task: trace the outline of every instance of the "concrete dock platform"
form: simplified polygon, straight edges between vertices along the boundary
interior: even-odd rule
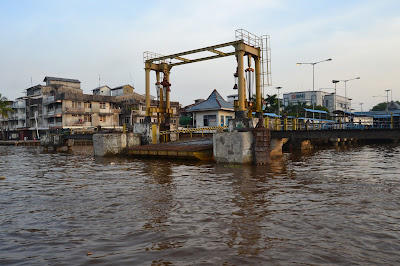
[[[126,149],[127,155],[146,157],[169,158],[189,159],[196,160],[213,160],[213,138],[207,138],[207,139],[184,141],[173,142],[157,144],[153,144],[138,146],[131,148]]]
[[[0,141],[0,146],[40,146],[40,141],[34,140],[26,140],[28,141],[20,140],[8,140],[6,141]]]

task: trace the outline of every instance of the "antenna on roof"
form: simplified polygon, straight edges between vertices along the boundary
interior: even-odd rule
[[[130,76],[132,87],[134,87],[132,76],[130,73]]]
[[[31,77],[31,88],[33,84],[32,81],[32,75]]]
[[[100,86],[100,80],[101,82],[100,73],[99,75],[99,88]]]

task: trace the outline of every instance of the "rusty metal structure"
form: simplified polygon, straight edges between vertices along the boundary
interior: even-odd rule
[[[150,122],[151,113],[157,113],[159,124],[161,125],[160,130],[168,130],[172,111],[170,104],[170,72],[172,67],[192,63],[235,55],[237,62],[237,71],[234,76],[238,78],[234,88],[238,88],[238,101],[235,102],[236,118],[244,118],[251,115],[253,109],[261,118],[262,112],[262,101],[265,87],[271,85],[271,59],[269,39],[269,35],[264,35],[259,37],[243,29],[240,29],[235,31],[235,41],[210,46],[193,50],[167,55],[166,56],[147,51],[143,55],[145,66],[146,102],[146,117],[145,122]],[[248,65],[247,72],[254,73],[255,84],[255,106],[250,106],[249,101],[252,96],[250,92],[249,99],[246,99],[246,88],[245,71],[244,67],[245,63],[245,56],[247,56],[247,61]],[[159,98],[159,107],[150,107],[150,71],[156,71],[156,87]],[[233,50],[226,52],[219,50],[230,46]],[[195,54],[199,56],[193,60],[186,57],[189,55],[193,55]],[[251,84],[248,79],[248,91],[251,92]],[[255,69],[250,68],[253,60]],[[163,75],[161,80],[161,74]]]

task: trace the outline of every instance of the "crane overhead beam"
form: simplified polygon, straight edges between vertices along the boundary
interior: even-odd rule
[[[179,60],[189,63],[193,60],[188,59],[178,56],[177,56],[172,59],[175,59]]]
[[[147,62],[159,61],[167,59],[173,59],[184,55],[193,54],[201,52],[209,51],[224,47],[236,45],[245,42],[242,40],[238,40],[240,41],[235,41],[207,47],[193,50],[188,51],[170,55],[158,57],[153,58],[146,61]],[[171,64],[174,65],[179,64],[181,63],[177,63],[175,64]],[[192,61],[196,61],[194,60],[189,60]]]
[[[226,53],[213,49],[210,49],[209,51],[217,54],[226,56]]]
[[[190,60],[190,62],[182,62],[174,63],[170,64],[171,67],[190,63],[198,62],[208,60],[230,56],[235,54],[235,52],[231,52],[229,53],[224,53],[224,55],[217,55],[206,57]]]

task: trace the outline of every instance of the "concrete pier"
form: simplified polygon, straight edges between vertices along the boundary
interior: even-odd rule
[[[221,163],[231,163],[246,164],[253,163],[253,147],[254,139],[253,134],[250,130],[246,132],[229,132],[215,133],[213,140],[213,148],[214,158],[216,162]]]
[[[140,134],[128,133],[122,134],[116,133],[111,134],[94,134],[93,136],[94,156],[110,156],[122,154],[125,149],[134,147],[135,146],[139,146],[141,143],[141,138]]]
[[[40,141],[40,144],[46,152],[49,148],[51,148],[58,151],[66,151],[71,150],[74,145],[74,140],[72,139],[66,139],[64,135],[58,134],[50,134],[46,135],[43,135]]]

